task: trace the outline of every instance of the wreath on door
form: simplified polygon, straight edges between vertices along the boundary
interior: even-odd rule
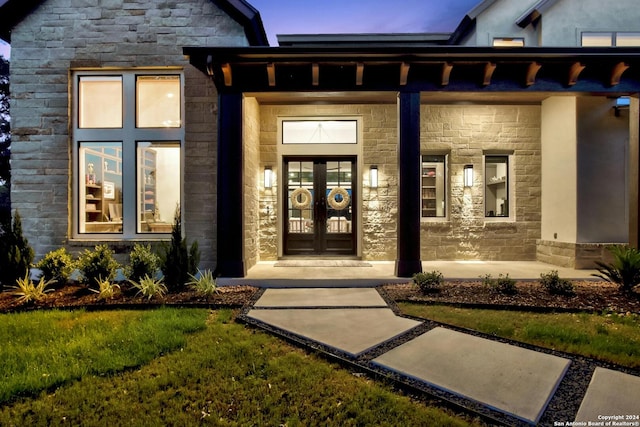
[[[345,188],[339,187],[334,187],[331,191],[328,196],[328,203],[331,208],[335,210],[343,210],[348,206],[350,202],[350,198],[349,194]],[[338,199],[335,197],[339,195],[341,197]]]
[[[291,197],[292,207],[295,209],[305,209],[309,207],[311,203],[312,196],[309,190],[301,187],[302,188],[298,188],[292,192]]]

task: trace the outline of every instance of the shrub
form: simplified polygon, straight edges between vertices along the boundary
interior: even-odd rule
[[[172,291],[177,290],[189,281],[189,275],[195,275],[200,258],[200,254],[197,241],[193,242],[189,250],[187,248],[187,238],[182,236],[180,207],[178,206],[175,213],[174,222],[171,235],[171,243],[168,245],[164,244],[160,256],[161,268],[167,288]]]
[[[598,273],[592,275],[618,285],[622,291],[629,292],[640,283],[640,250],[627,246],[612,246],[607,249],[613,254],[614,262],[608,264],[598,261],[596,261]]]
[[[164,296],[167,291],[167,288],[164,284],[161,279],[156,279],[150,276],[146,276],[138,281],[129,281],[137,291],[136,296],[140,294],[144,297],[146,297],[149,301],[152,297],[156,296],[160,297]]]
[[[16,210],[12,224],[10,219],[7,224],[3,224],[0,230],[0,272],[0,284],[13,286],[22,277],[29,272],[34,256],[34,252],[29,244],[27,239],[23,237],[21,219],[19,214]]]
[[[66,248],[60,248],[56,250],[48,252],[35,266],[43,272],[43,276],[46,280],[55,282],[59,286],[64,286],[67,282],[74,269],[74,262],[71,255]]]
[[[13,295],[17,296],[20,303],[24,303],[37,302],[43,299],[46,295],[46,293],[51,291],[51,289],[46,289],[53,281],[46,281],[42,276],[36,286],[29,276],[29,272],[27,272],[23,278],[19,278],[16,282],[16,286],[14,286],[15,292],[14,290]]]
[[[195,290],[198,295],[208,298],[217,292],[217,285],[216,280],[213,276],[212,270],[206,270],[202,273],[198,268],[197,272],[198,272],[197,276],[190,275],[191,281],[187,284],[191,286],[191,288]]]
[[[106,245],[97,245],[93,251],[86,249],[80,256],[78,260],[78,268],[82,274],[85,284],[91,287],[98,288],[101,280],[113,281],[116,275],[117,270],[119,266],[118,262],[113,257],[113,251]]]
[[[430,272],[423,272],[417,273],[413,275],[413,279],[414,283],[418,286],[422,293],[434,292],[438,291],[443,282],[443,276],[441,272],[435,270]]]
[[[119,285],[115,284],[109,280],[99,278],[98,283],[98,290],[91,289],[93,292],[98,293],[98,300],[105,300],[113,298],[116,289],[120,289]]]
[[[155,277],[160,265],[160,259],[158,255],[152,251],[150,245],[139,244],[135,244],[129,256],[130,260],[129,265],[126,267],[125,274],[127,278],[137,282],[146,276]]]
[[[545,274],[541,274],[541,284],[549,293],[557,295],[561,295],[570,296],[575,295],[574,285],[570,280],[559,278],[557,270],[553,270],[549,273]]]
[[[483,285],[488,286],[495,291],[507,295],[513,295],[517,293],[516,281],[514,279],[510,278],[508,274],[505,275],[499,274],[498,278],[493,278],[490,274],[484,275],[486,276],[481,276]]]

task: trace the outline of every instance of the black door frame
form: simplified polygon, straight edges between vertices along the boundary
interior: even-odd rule
[[[282,156],[283,184],[283,205],[282,225],[283,235],[282,240],[283,248],[282,252],[284,256],[355,256],[357,252],[357,219],[358,215],[357,168],[357,155],[349,155],[334,156],[328,155],[305,156]],[[346,161],[351,162],[351,213],[351,233],[331,233],[327,231],[327,222],[328,218],[326,206],[327,182],[326,164],[333,161]],[[313,216],[313,233],[289,233],[289,189],[288,184],[289,162],[313,162],[313,198],[312,202]]]

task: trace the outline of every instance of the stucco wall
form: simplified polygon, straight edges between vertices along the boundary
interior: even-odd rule
[[[540,235],[541,152],[540,145],[540,106],[488,106],[442,106],[426,105],[421,108],[421,149],[423,153],[449,153],[449,198],[448,218],[435,221],[423,221],[421,225],[421,260],[455,260],[472,259],[495,260],[534,260],[536,252],[536,241]],[[510,184],[515,186],[513,193],[515,200],[511,199],[512,218],[499,221],[485,218],[484,199],[484,178],[483,155],[497,153],[512,154]],[[470,164],[474,169],[474,186],[464,189],[462,176],[464,165]]]
[[[524,38],[525,46],[538,46],[538,34],[535,28],[529,26],[524,29],[518,26],[515,22],[525,11],[538,2],[538,0],[498,0],[477,17],[475,30],[470,35],[463,43],[464,45],[475,46],[492,46],[493,38]]]
[[[69,242],[71,226],[71,151],[69,131],[69,69],[81,67],[112,67],[128,69],[135,67],[176,66],[184,68],[185,86],[185,150],[184,195],[185,229],[190,238],[198,240],[202,253],[202,266],[209,268],[215,266],[216,159],[216,102],[215,89],[210,79],[190,66],[182,53],[182,46],[248,45],[242,27],[207,0],[157,2],[110,0],[47,0],[12,31],[11,87],[12,139],[12,204],[22,215],[25,233],[39,257],[48,251]]]

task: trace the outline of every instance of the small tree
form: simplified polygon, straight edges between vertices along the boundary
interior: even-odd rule
[[[196,273],[200,258],[200,254],[197,241],[194,241],[189,249],[187,249],[187,238],[182,236],[181,218],[180,207],[178,206],[175,213],[171,236],[171,241],[169,245],[163,244],[162,249],[160,253],[161,267],[164,277],[164,281],[169,291],[175,291],[179,289],[189,281],[190,275],[195,275]]]
[[[23,235],[22,230],[21,218],[18,212],[16,211],[12,222],[2,224],[0,232],[0,281],[3,286],[11,286],[15,285],[18,279],[22,278],[29,272],[34,256],[34,252],[27,240]]]

